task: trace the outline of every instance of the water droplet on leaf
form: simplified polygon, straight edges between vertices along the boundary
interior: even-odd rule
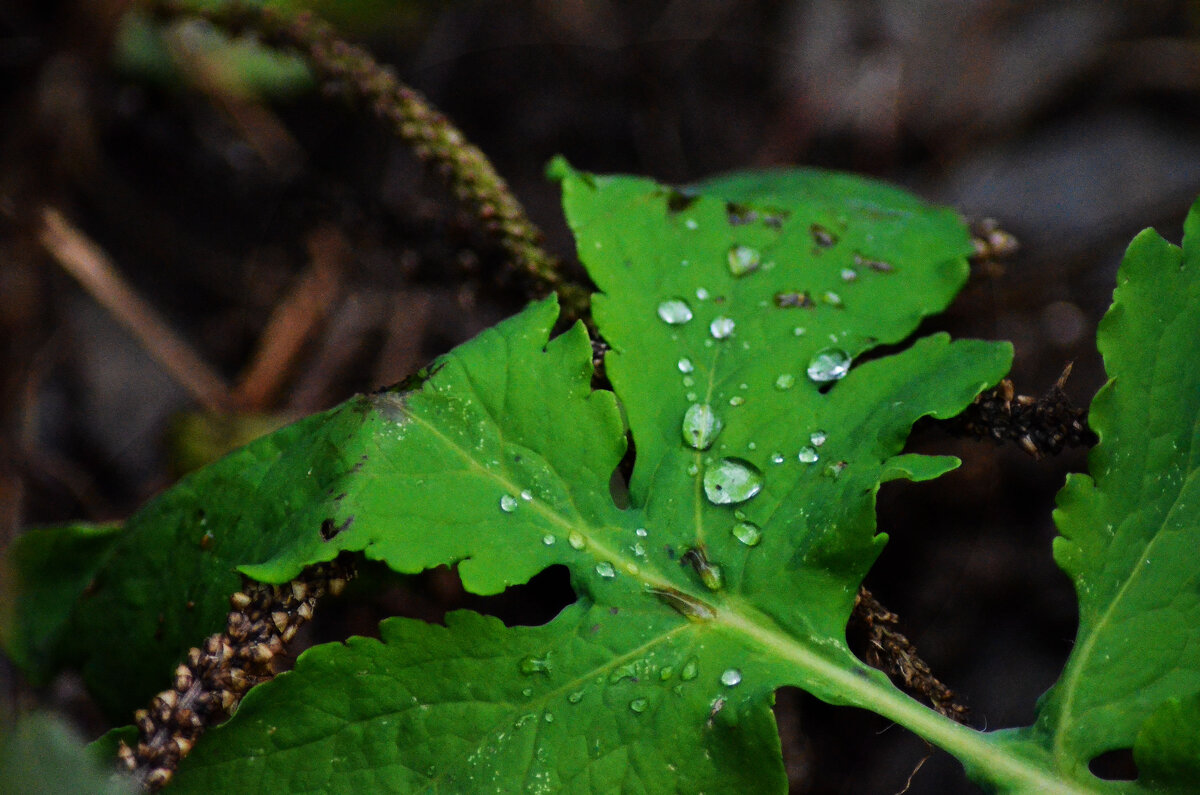
[[[582,534],[577,531],[573,530],[569,533],[568,542],[571,547],[577,550],[581,550],[585,548],[587,544],[586,540]]]
[[[775,387],[782,391],[790,389],[794,385],[795,379],[793,375],[788,373],[779,375],[775,382]]]
[[[723,423],[709,404],[693,404],[686,410],[682,423],[681,431],[684,442],[695,449],[704,450],[710,447],[723,427]]]
[[[648,706],[648,700],[644,698],[639,698],[631,701],[629,705],[630,710],[638,714],[644,713]]]
[[[744,245],[736,245],[729,249],[727,256],[728,266],[731,274],[735,277],[741,277],[753,272],[760,267],[761,259],[759,252],[755,249]]]
[[[840,273],[842,280],[849,282],[854,281],[858,278],[858,272],[849,268],[843,268]]]
[[[702,301],[707,300],[710,296],[709,292],[705,288],[701,287],[696,290],[696,296],[698,300]]]
[[[525,675],[542,674],[549,675],[550,671],[550,666],[548,657],[539,658],[533,655],[529,655],[522,658],[519,664],[519,669],[521,673]]]
[[[526,501],[530,501],[534,498],[531,492],[527,490],[523,490],[520,494],[521,499]]]
[[[697,677],[699,670],[698,658],[692,657],[686,661],[681,670],[680,674],[680,678],[685,681],[692,680]]]
[[[762,536],[761,530],[758,525],[747,521],[741,521],[734,525],[731,531],[734,537],[747,546],[755,546],[760,543]]]
[[[595,565],[595,571],[602,577],[609,579],[613,578],[617,575],[614,567],[609,561],[601,561]]]
[[[771,462],[775,464],[781,464],[785,462],[785,457],[782,453],[778,452],[773,452],[770,457]]]
[[[547,546],[553,546],[556,542],[556,537],[551,534],[545,534],[542,539],[543,544]]]
[[[842,299],[839,294],[828,290],[822,297],[822,300],[827,304],[836,308],[842,308],[844,305]]]
[[[729,399],[729,405],[733,407],[737,407],[743,405],[745,402],[745,398],[739,395],[735,395]]]
[[[815,463],[819,458],[819,454],[813,447],[805,446],[800,449],[798,455],[798,460],[803,463]]]
[[[518,503],[516,498],[506,494],[501,497],[499,502],[501,510],[507,513],[513,512],[517,508]]]
[[[815,447],[820,447],[827,441],[827,433],[823,430],[818,430],[810,433],[810,442]]]
[[[737,686],[742,680],[742,675],[739,669],[731,668],[726,670],[721,674],[720,679],[721,683],[729,687]]]
[[[639,527],[635,530],[635,534],[640,537],[645,537],[649,534],[646,528]]]
[[[678,360],[678,368],[681,373],[690,373],[694,371],[694,366],[691,360],[685,357]]]
[[[735,323],[732,319],[724,316],[719,316],[710,323],[710,332],[713,338],[718,339],[725,339],[729,337],[734,333]]]
[[[585,693],[582,689],[578,691],[575,691],[569,694],[567,697],[568,702],[572,704],[576,704],[581,701]]]
[[[825,383],[841,379],[848,373],[851,363],[851,358],[845,351],[838,348],[824,348],[816,353],[807,367],[807,376],[816,383]]]
[[[687,303],[680,299],[673,299],[661,302],[658,306],[657,311],[660,318],[669,325],[678,325],[686,323],[692,319],[693,315],[691,310]]]
[[[731,504],[743,502],[752,498],[760,491],[763,485],[763,476],[761,471],[748,461],[736,458],[723,458],[715,465],[707,468],[704,475],[704,487],[707,498],[714,504]]]

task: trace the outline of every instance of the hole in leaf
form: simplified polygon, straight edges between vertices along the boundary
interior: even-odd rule
[[[626,450],[621,460],[610,476],[609,488],[611,497],[616,507],[621,510],[629,508],[629,497],[628,484],[632,475],[635,459],[635,449],[632,434],[627,432],[626,437]]]
[[[1131,781],[1137,779],[1139,774],[1131,749],[1124,748],[1111,750],[1094,757],[1089,763],[1088,767],[1092,774],[1101,779],[1112,781]]]

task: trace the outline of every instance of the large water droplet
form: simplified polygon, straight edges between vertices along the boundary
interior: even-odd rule
[[[548,657],[539,658],[533,655],[529,655],[522,658],[519,664],[519,669],[521,673],[525,675],[541,674],[550,675],[550,665]]]
[[[742,277],[757,270],[761,264],[761,255],[756,249],[742,245],[736,245],[729,249],[727,256],[728,267],[732,275],[736,277]]]
[[[734,525],[731,532],[740,542],[748,546],[755,546],[760,543],[762,536],[761,530],[758,525],[748,521],[742,521]]]
[[[694,404],[686,410],[682,423],[681,431],[684,442],[695,449],[704,450],[709,448],[723,427],[722,421],[709,404]]]
[[[644,698],[638,698],[631,701],[629,705],[630,710],[637,714],[645,712],[648,707],[648,700]]]
[[[680,372],[683,373],[690,373],[694,371],[694,366],[691,360],[686,357],[679,359],[677,366]]]
[[[608,579],[614,578],[617,575],[614,567],[609,561],[601,561],[595,565],[595,571],[602,577]]]
[[[697,677],[699,670],[699,662],[697,658],[691,657],[686,661],[681,670],[680,674],[680,678],[685,681],[692,680]]]
[[[807,368],[807,376],[816,383],[825,383],[841,379],[848,373],[851,363],[851,358],[843,349],[829,347],[818,351],[811,360]]]
[[[693,315],[691,310],[687,303],[681,299],[673,299],[661,302],[658,306],[657,311],[660,318],[669,325],[678,325],[686,323],[692,319]]]
[[[815,447],[820,447],[827,441],[827,433],[823,430],[818,430],[810,433],[810,442]]]
[[[581,550],[585,548],[587,544],[585,537],[577,531],[571,530],[568,536],[568,542],[571,547],[577,550]]]
[[[507,513],[513,512],[518,507],[518,502],[515,497],[506,494],[501,497],[499,502],[501,510]]]
[[[819,454],[812,446],[804,446],[799,451],[798,456],[798,460],[803,463],[815,463],[819,458]]]
[[[793,375],[788,373],[780,374],[775,382],[775,387],[782,391],[788,390],[794,385],[795,379]]]
[[[723,458],[715,465],[707,468],[704,475],[703,483],[706,495],[713,504],[731,504],[743,502],[752,498],[760,491],[763,485],[763,476],[761,471],[748,461],[736,458]]]
[[[725,339],[729,337],[734,333],[735,325],[735,321],[730,318],[723,316],[719,316],[710,323],[710,332],[713,338],[718,339]]]
[[[731,668],[726,670],[721,674],[720,679],[721,683],[729,688],[737,685],[742,681],[742,675],[739,669]]]

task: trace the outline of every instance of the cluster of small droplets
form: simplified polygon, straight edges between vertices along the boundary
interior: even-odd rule
[[[273,658],[285,653],[285,645],[292,640],[300,626],[311,618],[317,600],[326,593],[338,595],[354,572],[351,565],[335,562],[312,567],[294,581],[276,586],[253,582],[231,596],[226,632],[208,637],[202,647],[189,650],[185,662],[176,668],[172,688],[154,696],[149,707],[134,713],[140,739],[133,749],[121,741],[117,756],[133,774],[136,782],[145,790],[158,791],[170,781],[178,765],[207,727],[233,713],[244,694],[253,686],[274,676]]]

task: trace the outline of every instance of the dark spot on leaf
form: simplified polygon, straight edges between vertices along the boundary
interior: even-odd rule
[[[783,223],[787,216],[787,213],[774,213],[763,216],[763,223],[770,228],[778,230],[782,228]]]
[[[881,273],[890,273],[894,271],[896,267],[885,261],[868,258],[856,252],[854,255],[854,264],[861,267],[864,266]]]
[[[1138,778],[1139,774],[1131,749],[1125,748],[1107,751],[1095,757],[1090,761],[1088,766],[1093,775],[1101,779],[1111,781],[1131,781]]]
[[[787,291],[776,293],[774,298],[776,306],[783,308],[812,308],[815,304],[809,292],[805,291]]]
[[[810,227],[810,232],[815,243],[822,248],[828,248],[834,245],[838,242],[838,237],[822,225],[814,223]]]
[[[617,607],[610,607],[609,611],[611,615],[617,615],[619,612],[619,608]]]
[[[698,199],[698,196],[688,195],[679,190],[672,189],[667,192],[667,208],[672,213],[677,213],[687,209]]]
[[[674,560],[676,556],[676,553],[673,547],[669,545],[664,545],[663,549],[665,554],[667,555],[668,559]]]
[[[195,605],[195,602],[191,600],[188,600],[185,605],[186,609],[190,610],[194,609]]]
[[[731,226],[738,226],[752,223],[758,219],[758,213],[744,205],[732,202],[726,202],[726,210],[728,221]]]
[[[327,518],[321,523],[320,530],[321,537],[325,541],[329,541],[348,528],[352,523],[354,519],[354,515],[350,515],[340,526],[335,526],[333,518]]]

